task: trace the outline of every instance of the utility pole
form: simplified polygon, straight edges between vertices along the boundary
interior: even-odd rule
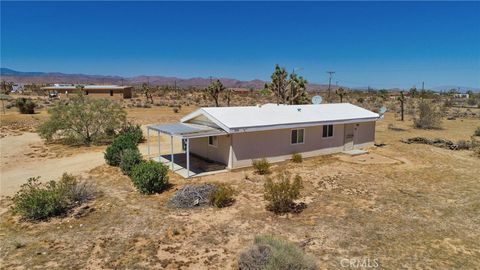
[[[328,91],[327,100],[330,101],[331,89],[331,80],[334,73],[335,75],[335,71],[326,71],[328,72],[325,72],[329,74],[329,78]]]
[[[422,92],[424,92],[424,81],[422,81]]]

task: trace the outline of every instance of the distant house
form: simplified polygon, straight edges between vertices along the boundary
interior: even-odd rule
[[[119,98],[128,99],[132,97],[133,86],[104,85],[85,85],[63,84],[54,84],[53,86],[43,87],[41,89],[48,92],[55,92],[59,94],[69,94],[78,93],[79,91],[83,91],[83,94],[88,95],[93,97],[106,98]]]
[[[148,144],[149,157],[164,162],[169,163],[174,170],[183,171],[182,176],[189,177],[202,171],[190,171],[190,155],[223,164],[225,169],[232,169],[251,166],[252,160],[265,158],[271,162],[276,162],[290,159],[292,154],[299,153],[304,157],[308,157],[339,152],[373,146],[375,137],[375,122],[381,115],[348,103],[337,104],[305,105],[284,105],[268,104],[261,106],[231,107],[210,107],[197,110],[182,118],[180,123],[161,125],[151,125],[146,128],[148,132],[153,131],[170,136],[172,145],[174,138],[182,138],[184,155],[176,154],[171,147],[171,156],[150,156],[150,145]],[[175,159],[184,164],[175,166]]]
[[[463,93],[456,93],[452,95],[454,96],[452,97],[457,98],[462,98],[467,99],[469,98],[469,94]]]

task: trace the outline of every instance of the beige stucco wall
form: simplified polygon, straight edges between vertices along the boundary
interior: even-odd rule
[[[358,148],[370,146],[374,144],[375,138],[375,121],[371,121],[373,122],[356,123],[354,127],[356,129],[354,135],[354,148]]]
[[[340,152],[344,150],[344,124],[339,125],[334,125],[333,137],[327,138],[322,138],[323,130],[323,126],[306,127],[304,134],[304,143],[300,144],[291,144],[291,129],[284,129],[265,131],[238,133],[222,136],[218,136],[218,147],[208,146],[208,137],[200,138],[190,139],[190,151],[195,154],[225,164],[230,168],[250,167],[253,159],[267,158],[270,162],[277,162],[290,159],[293,153],[300,153],[304,157],[309,157]],[[375,138],[375,121],[362,123],[354,124],[354,148],[360,148],[372,146]]]
[[[301,153],[303,157],[307,157],[338,152],[343,151],[344,133],[344,125],[334,125],[334,136],[329,138],[322,138],[323,126],[306,127],[304,134],[305,139],[303,144],[291,144],[291,129],[286,129],[267,131],[240,133],[232,134],[232,150],[233,168],[251,166],[252,159],[266,158],[271,162],[276,162],[290,159],[293,153]]]
[[[198,138],[194,138],[190,139],[190,152],[199,156],[228,165],[229,160],[230,146],[230,141],[231,135],[226,135],[222,136],[218,136],[218,146],[216,147],[208,145],[208,137]]]

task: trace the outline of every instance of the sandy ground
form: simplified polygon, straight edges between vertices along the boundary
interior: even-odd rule
[[[310,158],[299,164],[284,162],[273,166],[274,172],[286,170],[303,178],[304,186],[300,200],[309,206],[300,214],[277,216],[265,210],[263,195],[264,176],[255,175],[251,168],[187,180],[169,172],[173,187],[162,194],[144,196],[136,192],[129,179],[116,168],[101,164],[90,170],[83,168],[85,179],[96,186],[100,196],[87,204],[91,212],[77,217],[74,213],[45,222],[35,223],[21,222],[9,212],[0,214],[0,262],[2,268],[15,269],[45,268],[60,269],[235,269],[237,254],[252,242],[253,236],[265,233],[279,235],[297,243],[303,242],[305,251],[315,257],[321,269],[341,269],[341,259],[378,259],[381,269],[480,269],[480,263],[480,177],[480,160],[469,151],[453,151],[426,145],[401,144],[400,139],[418,136],[456,140],[469,139],[476,127],[480,125],[480,119],[460,119],[443,122],[443,130],[417,130],[412,128],[411,121],[400,122],[389,112],[384,120],[377,122],[376,142],[386,145],[369,149],[369,154],[354,157],[339,155]],[[186,184],[202,182],[223,182],[232,185],[238,193],[232,206],[222,209],[208,207],[189,210],[170,209],[165,205],[177,189]],[[101,149],[69,149],[42,145],[37,140],[31,145],[19,143],[14,136],[6,147],[13,156],[21,157],[23,153],[16,148],[26,147],[24,153],[38,158],[27,158],[24,163],[4,164],[7,169],[18,172],[33,164],[43,166],[51,160],[73,159],[84,154],[101,154]],[[142,124],[177,121],[188,110],[173,115],[168,107],[147,109],[136,109],[128,115]],[[403,131],[390,130],[387,124],[393,124]],[[2,199],[2,206],[9,206],[9,199]],[[162,137],[162,144],[168,145],[168,137]]]
[[[104,164],[103,151],[97,151],[75,154],[67,157],[53,158],[43,158],[41,153],[35,153],[35,149],[40,149],[44,144],[38,134],[28,132],[17,136],[9,136],[0,139],[1,155],[1,160],[0,169],[1,173],[0,186],[0,196],[12,196],[28,178],[40,176],[42,181],[46,181],[58,179],[64,172],[75,174],[80,174],[98,166]]]

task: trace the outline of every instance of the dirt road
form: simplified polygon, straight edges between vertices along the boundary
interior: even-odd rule
[[[29,177],[41,176],[41,180],[47,181],[52,179],[56,179],[66,172],[74,174],[80,174],[88,171],[100,165],[104,164],[103,154],[101,150],[97,149],[91,152],[84,152],[64,157],[54,158],[43,158],[40,156],[33,156],[32,149],[37,149],[43,146],[43,142],[36,133],[23,133],[22,135],[16,136],[8,136],[0,139],[1,162],[0,165],[0,196],[12,196]]]

